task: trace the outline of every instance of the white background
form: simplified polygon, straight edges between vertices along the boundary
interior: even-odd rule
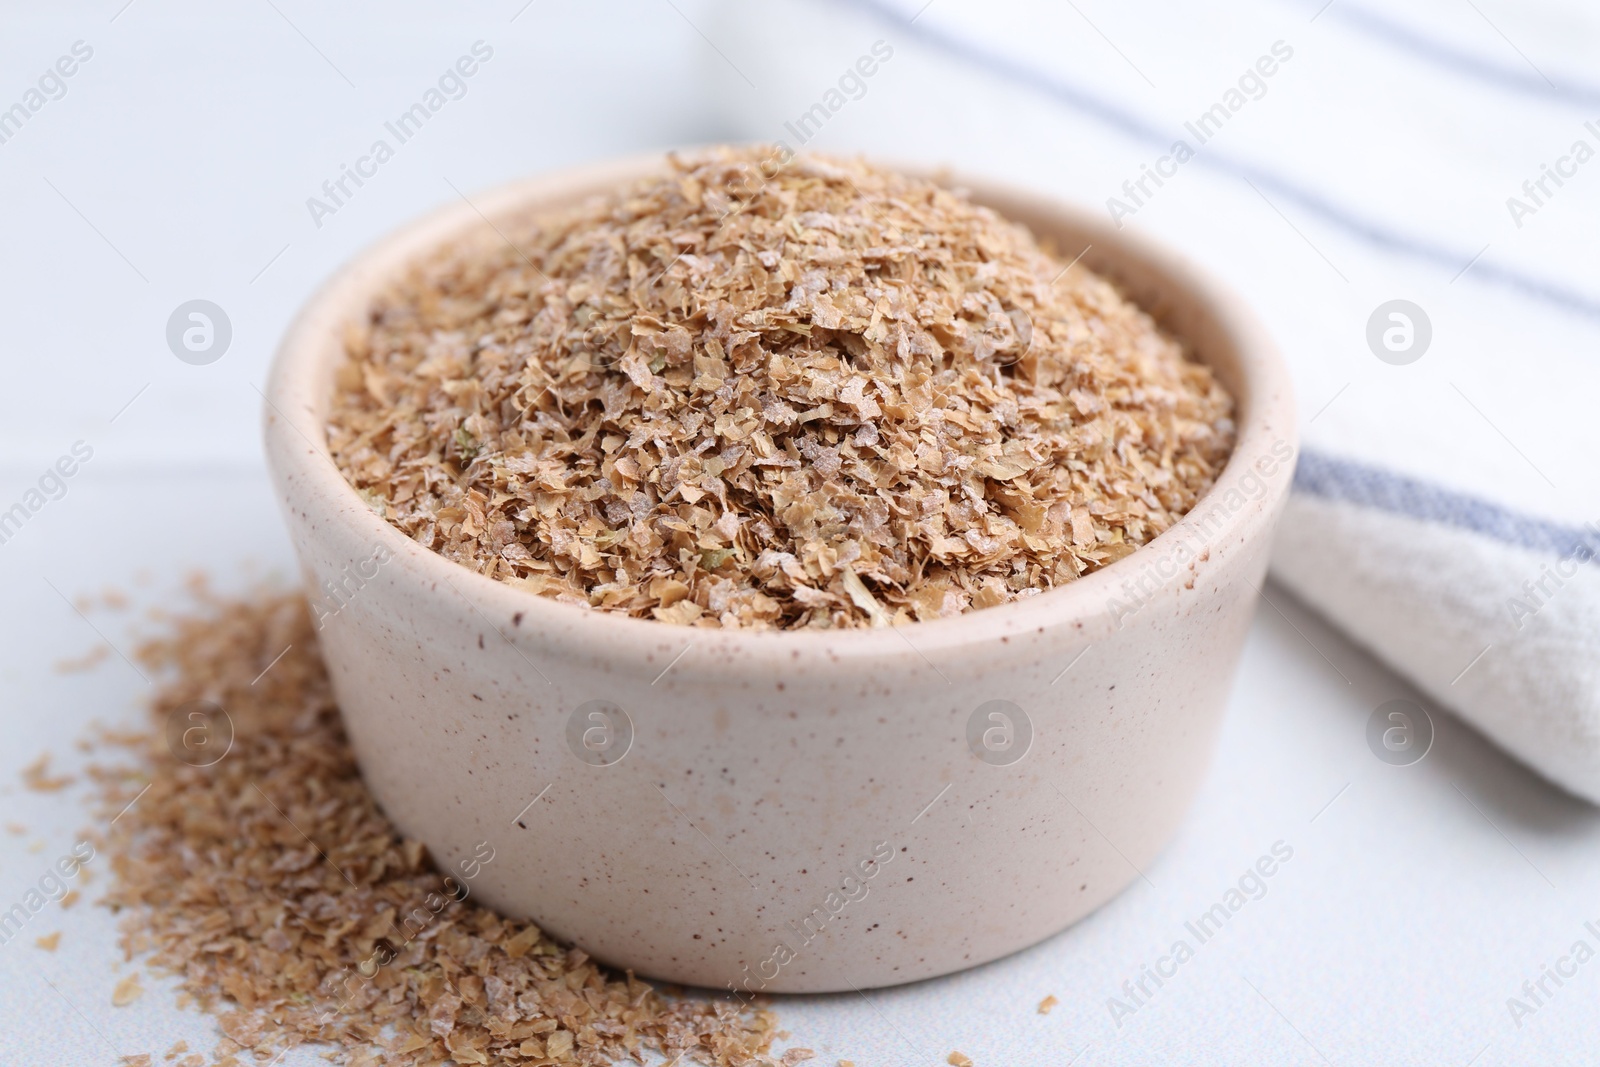
[[[116,586],[158,604],[197,566],[235,589],[294,568],[260,465],[257,392],[275,342],[304,297],[344,259],[406,218],[506,179],[574,162],[721,138],[775,137],[878,38],[894,41],[896,56],[810,147],[948,162],[1098,205],[1154,154],[1133,140],[1086,152],[1097,126],[1040,95],[1005,86],[891,23],[834,3],[551,3],[457,4],[448,17],[416,5],[112,3],[46,11],[9,4],[0,15],[0,108],[81,39],[95,55],[1,152],[0,507],[8,506],[78,439],[93,445],[94,460],[0,552],[0,814],[27,830],[0,834],[0,907],[14,902],[89,821],[78,791],[25,793],[13,773],[46,749],[70,767],[73,741],[92,722],[137,722],[144,684],[115,654],[89,674],[62,674],[53,665],[106,639],[129,649],[139,612],[78,614],[62,599]],[[795,1043],[860,1064],[937,1064],[957,1048],[980,1064],[1219,1063],[1584,1064],[1600,1041],[1600,961],[1591,964],[1518,1029],[1504,1003],[1600,918],[1600,819],[1446,717],[1423,764],[1391,769],[1369,754],[1362,735],[1371,709],[1410,690],[1271,588],[1247,649],[1215,768],[1182,834],[1142,882],[1080,926],[1020,956],[947,980],[855,997],[784,1000],[776,1006]],[[1526,227],[1512,228],[1502,201],[1582,131],[1585,107],[1509,96],[1364,39],[1337,6],[1311,23],[1317,4],[1238,4],[1202,14],[1163,5],[983,5],[937,0],[915,23],[1052,69],[1166,129],[1203,109],[1276,39],[1293,40],[1298,55],[1218,148],[1291,174],[1384,224],[1511,269],[1600,298],[1595,163]],[[1594,320],[1444,270],[1393,257],[1291,208],[1287,227],[1242,184],[1193,169],[1138,215],[1137,223],[1215,269],[1253,301],[1290,351],[1306,420],[1323,410],[1310,437],[1423,470],[1448,453],[1525,505],[1575,521],[1599,516],[1592,453],[1570,448],[1571,423],[1600,391]],[[117,1054],[213,1044],[210,1020],[175,1011],[162,984],[129,1009],[110,1007],[119,962],[111,916],[86,903],[37,916],[28,936],[0,948],[0,1063],[112,1064]],[[1408,8],[1410,24],[1461,52],[1532,78],[1517,49],[1560,85],[1593,73],[1600,19],[1560,5],[1445,4]],[[1280,838],[1296,851],[1280,874],[1143,1012],[1116,1029],[1105,1002]],[[315,226],[304,204],[480,38],[495,58],[336,215]],[[1371,359],[1359,339],[1368,309],[1395,295],[1424,301],[1449,355],[1402,380]],[[233,321],[233,347],[209,367],[178,362],[163,339],[171,309],[193,297],[217,301]],[[33,948],[33,935],[63,930],[58,953]],[[1490,413],[1493,427],[1459,403],[1452,382]],[[1049,993],[1062,1002],[1048,1017],[1033,1009]],[[926,817],[963,818],[957,803]]]

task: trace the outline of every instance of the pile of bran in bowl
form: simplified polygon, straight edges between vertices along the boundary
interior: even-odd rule
[[[1211,486],[1233,447],[1232,399],[1213,374],[1105,279],[1044,249],[1026,229],[942,186],[856,161],[811,158],[776,167],[764,149],[672,157],[661,172],[572,209],[513,218],[412,265],[350,334],[329,423],[331,451],[345,477],[411,539],[476,572],[555,600],[679,624],[787,629],[902,625],[1010,602],[1075,580],[1126,556],[1168,528]]]

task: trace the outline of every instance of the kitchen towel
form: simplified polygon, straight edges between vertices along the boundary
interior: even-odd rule
[[[1272,576],[1411,681],[1435,710],[1450,709],[1555,783],[1600,804],[1600,434],[1600,255],[1600,86],[1587,59],[1600,47],[1600,13],[1573,3],[1416,3],[1399,12],[1352,0],[1205,5],[1017,0],[776,0],[759,15],[731,0],[706,27],[708,90],[724,112],[727,136],[816,150],[949,165],[1054,193],[1174,246],[1231,284],[1261,315],[1293,366],[1304,448],[1272,565]],[[1402,694],[1367,693],[1375,710]]]

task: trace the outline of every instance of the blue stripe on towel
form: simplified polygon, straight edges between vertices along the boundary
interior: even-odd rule
[[[1547,81],[1542,74],[1496,64],[1427,37],[1400,23],[1389,20],[1374,12],[1348,3],[1337,3],[1328,11],[1330,15],[1360,31],[1460,75],[1526,94],[1588,108],[1600,105],[1600,88],[1566,81]]]
[[[1467,495],[1397,473],[1310,450],[1301,451],[1293,483],[1295,491],[1323,499],[1342,501],[1423,521],[1459,528],[1515,546],[1560,556],[1569,555],[1582,545],[1600,551],[1600,529],[1560,525],[1511,510],[1479,497]]]
[[[934,29],[929,21],[909,22],[885,0],[842,0],[849,5],[896,25],[897,29],[961,59],[971,65],[1063,103],[1163,152],[1175,138],[1129,112],[1045,73],[1012,63],[1007,57]],[[1441,267],[1454,275],[1472,261],[1469,254],[1412,239],[1361,217],[1277,174],[1231,158],[1214,148],[1197,154],[1191,162],[1252,182],[1262,189],[1289,200],[1328,223],[1382,249],[1404,254]],[[1467,274],[1480,281],[1491,282],[1595,321],[1600,321],[1600,300],[1550,283],[1540,278],[1478,261]]]

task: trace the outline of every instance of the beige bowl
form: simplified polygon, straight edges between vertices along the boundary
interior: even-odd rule
[[[660,979],[747,992],[842,991],[928,978],[1004,956],[1065,928],[1128,886],[1172,836],[1205,772],[1292,471],[1296,430],[1285,368],[1253,317],[1196,269],[1080,210],[975,179],[959,180],[975,197],[1044,236],[1118,283],[1213,368],[1239,401],[1238,448],[1217,486],[1177,525],[1127,559],[1073,584],[1021,602],[901,629],[831,633],[697,630],[561,605],[479,576],[417,545],[375,515],[332,465],[323,432],[344,329],[405,263],[444,240],[519,208],[561,206],[661,166],[654,157],[560,173],[511,185],[433,214],[362,254],[319,291],[286,335],[271,374],[264,420],[268,460],[302,565],[320,595],[315,607],[336,693],[366,780],[389,816],[486,904],[537,923],[603,961]]]

